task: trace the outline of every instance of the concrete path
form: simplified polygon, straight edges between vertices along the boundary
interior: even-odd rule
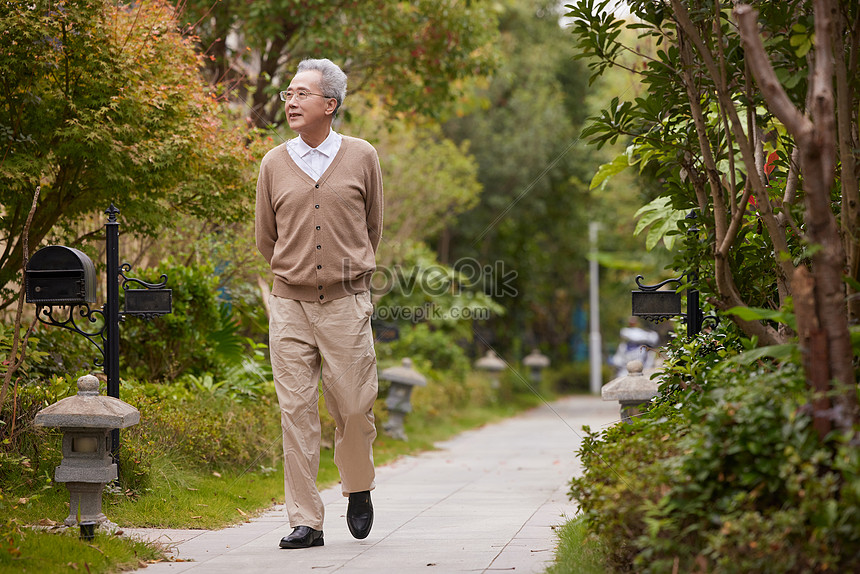
[[[568,481],[582,470],[575,455],[581,441],[583,424],[599,429],[619,419],[618,404],[593,397],[571,397],[543,406],[503,422],[470,431],[437,445],[440,450],[405,458],[377,469],[377,488],[372,494],[376,517],[370,537],[361,541],[351,538],[345,520],[347,501],[336,486],[322,492],[326,507],[325,546],[298,550],[279,550],[278,540],[291,532],[281,505],[248,523],[218,531],[125,529],[126,534],[166,543],[177,561],[154,564],[139,573],[246,574],[257,572],[282,572],[291,574],[416,573],[493,572],[542,573],[552,561],[557,540],[553,529],[575,515],[577,508],[567,497]]]

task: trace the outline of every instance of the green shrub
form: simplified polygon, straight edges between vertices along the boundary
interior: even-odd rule
[[[152,465],[157,459],[170,458],[173,464],[203,467],[215,470],[257,468],[262,465],[271,467],[281,454],[280,416],[273,393],[259,397],[257,401],[237,401],[226,395],[196,393],[180,387],[151,384],[125,383],[124,399],[141,411],[141,423],[123,431],[123,440],[120,452],[120,473],[124,488],[143,489],[149,484]]]
[[[426,376],[431,376],[438,379],[451,378],[462,381],[470,368],[469,360],[464,351],[456,342],[452,335],[441,330],[434,330],[424,323],[420,323],[400,331],[400,337],[397,341],[376,345],[378,361],[383,362],[399,363],[401,359],[407,357],[412,359],[419,371]]]
[[[45,381],[22,378],[12,387],[0,413],[0,484],[32,486],[35,478],[47,472],[52,476],[55,468],[62,458],[60,433],[56,430],[33,426],[33,421],[37,413],[44,408],[77,392],[76,385],[68,379],[54,375]]]
[[[632,563],[640,550],[635,542],[646,527],[643,506],[661,499],[668,490],[665,471],[656,463],[678,454],[677,442],[670,438],[669,432],[680,433],[684,431],[679,425],[672,425],[643,416],[634,418],[630,424],[617,424],[601,432],[583,426],[584,436],[578,453],[585,471],[582,476],[572,480],[570,494],[579,502],[589,528],[609,551],[606,556],[607,564],[619,572],[633,572]]]
[[[590,366],[588,362],[579,361],[581,362],[574,362],[564,363],[558,366],[553,366],[543,371],[542,376],[549,388],[560,393],[586,393],[590,392]],[[602,380],[605,382],[611,380],[611,370],[608,365],[604,365],[602,369]]]
[[[169,259],[163,263],[150,269],[137,270],[136,275],[154,280],[162,274],[168,275],[168,286],[172,291],[172,312],[151,321],[138,318],[130,318],[125,321],[121,329],[122,376],[147,381],[172,381],[186,371],[199,373],[216,369],[218,350],[229,354],[238,352],[233,341],[220,341],[219,336],[226,327],[217,294],[217,278],[209,265],[187,266],[179,265]]]
[[[571,495],[579,501],[590,528],[611,551],[607,560],[618,571],[652,572],[691,571],[748,572],[860,571],[860,460],[855,437],[832,436],[822,442],[812,428],[808,390],[801,370],[793,363],[775,365],[760,361],[752,368],[735,363],[715,369],[736,347],[720,336],[702,336],[693,343],[677,342],[679,351],[670,362],[659,401],[630,424],[619,424],[601,433],[588,433],[580,451],[586,473],[571,482]]]

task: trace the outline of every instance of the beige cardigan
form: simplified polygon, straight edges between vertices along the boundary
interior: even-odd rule
[[[275,275],[272,293],[277,296],[298,300],[325,302],[369,289],[371,276],[375,268],[375,254],[381,238],[383,214],[383,189],[381,171],[376,151],[371,144],[361,139],[343,136],[341,147],[329,167],[316,183],[291,158],[285,144],[280,145],[267,153],[262,160],[256,190],[255,236],[257,248],[270,265]]]

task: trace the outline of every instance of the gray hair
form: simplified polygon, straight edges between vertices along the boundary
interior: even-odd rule
[[[298,64],[297,72],[310,71],[317,71],[321,73],[320,88],[324,96],[330,98],[336,98],[337,102],[337,106],[335,110],[335,115],[345,99],[347,90],[347,76],[338,66],[328,59],[305,59]]]

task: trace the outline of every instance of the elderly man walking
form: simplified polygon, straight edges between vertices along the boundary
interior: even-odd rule
[[[330,59],[303,60],[287,89],[281,92],[289,126],[299,136],[269,151],[262,160],[256,190],[255,234],[257,247],[270,265],[275,277],[270,298],[270,352],[282,423],[286,506],[292,532],[280,540],[280,548],[303,548],[323,545],[324,506],[316,485],[320,455],[320,422],[318,408],[318,384],[321,375],[325,405],[336,423],[334,460],[340,472],[343,495],[349,497],[347,525],[354,538],[363,539],[369,534],[374,519],[370,495],[375,479],[372,444],[376,436],[373,409],[378,389],[375,352],[370,320],[373,310],[369,289],[382,229],[384,191],[377,152],[369,142],[333,132],[331,124],[345,97],[347,76]]]

